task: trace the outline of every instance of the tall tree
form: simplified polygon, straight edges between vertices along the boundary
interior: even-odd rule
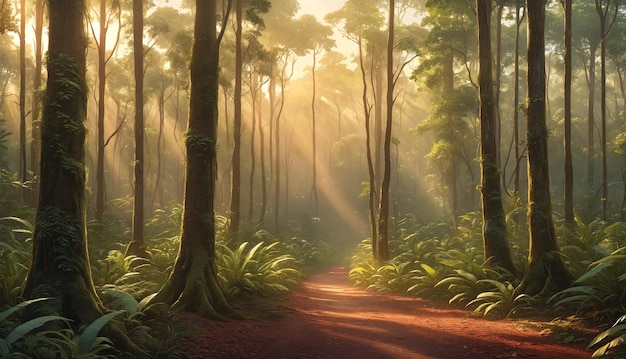
[[[41,137],[40,132],[41,125],[40,114],[42,97],[41,92],[42,82],[43,54],[43,36],[44,0],[35,0],[35,20],[34,27],[35,37],[34,41],[35,51],[35,58],[33,80],[32,112],[31,115],[32,122],[31,131],[31,155],[30,168],[35,178],[39,177],[39,162]],[[31,188],[34,192],[33,199],[37,198],[37,179],[31,183]]]
[[[571,139],[572,125],[571,102],[572,80],[572,0],[562,0],[564,11],[564,63],[565,67],[564,80],[564,164],[565,168],[564,177],[564,217],[566,225],[573,227],[575,222],[573,199],[573,165]]]
[[[552,207],[550,193],[547,139],[548,133],[546,122],[545,50],[544,39],[545,7],[546,0],[526,0],[528,45],[527,54],[528,69],[527,78],[527,135],[528,157],[529,190],[528,199],[528,216],[530,244],[528,264],[521,286],[525,293],[532,295],[538,294],[545,290],[561,290],[566,288],[571,284],[572,278],[565,265],[558,246],[552,215]],[[554,288],[546,287],[547,281],[551,281]]]
[[[231,163],[232,168],[231,193],[229,211],[229,217],[230,221],[228,229],[229,240],[236,240],[238,235],[241,213],[241,147],[242,99],[242,88],[243,54],[242,37],[243,27],[243,0],[234,0],[236,6],[235,10],[236,14],[235,47],[235,74],[234,97],[234,114],[233,131],[234,145]]]
[[[371,146],[371,119],[373,105],[371,103],[371,90],[368,85],[368,80],[365,49],[367,44],[366,35],[369,31],[380,28],[384,24],[384,19],[375,2],[369,1],[360,1],[348,0],[341,9],[327,15],[325,19],[336,26],[345,36],[356,44],[358,48],[358,61],[362,84],[361,104],[363,109],[364,123],[366,138],[366,153],[368,168],[368,201],[373,257],[378,260],[378,246],[377,197],[375,164]]]
[[[606,221],[608,217],[608,186],[607,153],[607,147],[606,108],[607,104],[606,93],[606,60],[607,38],[616,20],[618,12],[619,2],[615,0],[610,0],[605,2],[601,0],[595,0],[596,11],[600,19],[600,23],[601,53],[600,57],[601,63],[601,78],[600,82],[601,90],[601,144],[602,166],[602,218]]]
[[[386,123],[384,137],[383,156],[384,154],[383,165],[384,167],[380,193],[381,194],[379,206],[378,231],[378,244],[376,247],[378,251],[377,257],[379,261],[385,261],[389,259],[389,247],[388,243],[389,239],[389,193],[391,178],[391,144],[393,115],[394,93],[394,47],[395,25],[395,0],[389,0],[388,17],[388,33],[386,59],[387,94],[386,95]]]
[[[25,43],[26,37],[26,0],[20,0],[20,28],[19,32],[20,50],[20,74],[19,97],[19,111],[20,115],[19,128],[19,162],[20,180],[23,184],[27,182],[28,163],[26,157],[26,89],[26,41]],[[27,187],[24,185],[23,192],[23,197],[27,202],[29,193]]]
[[[513,264],[508,241],[505,217],[502,202],[502,195],[500,185],[500,174],[498,166],[498,148],[496,139],[497,121],[495,112],[496,96],[493,91],[492,70],[491,34],[490,30],[491,12],[491,0],[477,0],[477,6],[479,50],[479,76],[478,74],[480,107],[481,188],[483,215],[483,237],[485,257],[486,262],[492,265],[501,266],[514,274],[515,268]]]
[[[105,167],[104,169],[105,157],[104,153],[105,147],[105,134],[104,136],[105,124],[106,80],[107,79],[106,66],[113,55],[117,46],[117,39],[108,56],[107,53],[107,34],[111,21],[110,16],[114,16],[117,12],[118,26],[118,34],[117,38],[119,38],[121,23],[121,9],[119,6],[115,11],[109,12],[107,8],[107,0],[101,0],[98,13],[99,21],[99,33],[96,35],[93,25],[91,27],[93,37],[95,41],[98,52],[98,100],[97,123],[97,155],[96,178],[96,197],[95,216],[97,221],[101,222],[103,218],[105,203]]]
[[[144,251],[144,183],[144,115],[143,111],[144,103],[143,85],[144,77],[143,22],[143,0],[133,0],[133,47],[135,90],[134,132],[135,140],[134,179],[133,195],[134,199],[133,208],[131,236],[131,240],[126,250],[126,254],[142,255]]]
[[[161,302],[183,308],[187,311],[214,318],[233,315],[232,309],[226,301],[219,286],[215,257],[215,219],[214,206],[215,180],[217,172],[217,132],[218,110],[217,105],[218,97],[219,47],[228,17],[230,6],[222,16],[222,31],[216,35],[217,13],[217,0],[196,0],[194,39],[190,69],[190,108],[188,128],[185,141],[187,153],[184,207],[180,249],[172,272],[164,285],[153,299],[153,302]]]
[[[312,175],[311,196],[314,202],[314,207],[313,215],[317,217],[319,210],[319,203],[317,183],[317,111],[316,100],[317,102],[317,68],[319,55],[324,51],[330,50],[336,43],[331,39],[332,29],[319,23],[313,15],[303,15],[298,21],[298,31],[304,34],[309,34],[306,37],[307,41],[306,48],[310,49],[312,55],[311,74],[312,91],[311,106],[311,123],[312,127],[311,140],[312,149],[311,153],[312,159]]]
[[[46,297],[53,298],[50,305],[52,310],[70,319],[75,329],[86,325],[102,315],[102,305],[96,294],[91,276],[86,237],[85,180],[85,128],[87,87],[85,81],[86,56],[85,11],[85,0],[48,0],[49,17],[48,76],[42,122],[41,181],[33,241],[33,252],[31,265],[23,289],[23,296],[28,299]]]

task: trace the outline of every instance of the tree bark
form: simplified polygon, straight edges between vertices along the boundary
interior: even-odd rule
[[[232,169],[231,196],[229,209],[230,217],[230,223],[228,229],[228,240],[233,241],[237,239],[239,229],[241,213],[241,198],[241,145],[242,97],[242,82],[243,60],[242,38],[243,24],[243,9],[242,0],[234,0],[236,3],[236,10],[235,69],[234,102],[234,117],[233,132],[234,146],[232,156]]]
[[[492,61],[490,27],[491,13],[491,0],[477,0],[479,52],[479,90],[480,94],[481,168],[481,193],[483,213],[483,238],[486,264],[503,267],[510,272],[515,274],[515,268],[512,261],[507,235],[506,222],[502,202],[502,195],[500,185],[500,174],[498,166],[498,150],[496,138],[497,122],[495,111],[495,96],[492,85]]]
[[[134,124],[135,146],[134,181],[134,200],[132,220],[131,241],[126,250],[126,255],[136,255],[143,256],[145,251],[144,244],[144,132],[144,116],[143,112],[144,100],[143,88],[144,74],[143,26],[143,0],[133,0],[133,40],[135,83],[135,101]]]
[[[526,0],[528,35],[528,42],[527,59],[528,63],[527,84],[527,133],[529,188],[528,201],[528,216],[530,243],[528,266],[521,285],[524,292],[530,295],[543,294],[547,295],[554,290],[562,290],[569,287],[573,279],[566,267],[561,256],[557,241],[552,215],[552,207],[550,193],[548,156],[547,142],[548,130],[546,125],[544,27],[545,17],[545,0]]]
[[[41,121],[40,116],[42,97],[41,95],[43,58],[42,53],[43,22],[44,8],[43,0],[35,0],[35,58],[33,80],[32,113],[31,142],[31,155],[30,168],[32,172],[34,180],[30,185],[32,199],[31,203],[36,207],[36,202],[38,191],[39,164],[40,160],[41,144]]]
[[[26,13],[25,9],[26,5],[26,0],[20,0],[20,22],[19,39],[20,43],[19,50],[20,83],[19,88],[19,110],[20,114],[19,129],[19,161],[20,181],[25,184],[28,180],[27,173],[28,166],[26,158],[26,90],[26,59],[25,54],[26,48],[25,37]],[[25,185],[22,191],[23,198],[25,202],[28,202],[29,196],[29,191]]]
[[[572,228],[575,226],[575,221],[573,199],[573,165],[571,139],[572,124],[571,105],[572,69],[572,0],[563,0],[564,10],[565,24],[564,43],[565,47],[564,60],[565,64],[564,85],[564,160],[565,164],[564,183],[564,217],[566,225]]]
[[[95,217],[98,222],[102,222],[104,209],[105,195],[104,157],[104,140],[106,88],[106,35],[108,26],[107,21],[106,0],[100,0],[100,12],[99,37],[97,45],[98,55],[98,100],[97,123],[97,157],[96,180],[96,198]]]
[[[72,325],[75,329],[88,324],[102,315],[102,305],[98,298],[93,284],[87,248],[85,196],[85,128],[87,87],[85,81],[86,47],[86,35],[84,29],[85,0],[49,0],[49,15],[48,75],[42,121],[41,178],[37,214],[33,236],[33,248],[31,264],[23,289],[23,296],[28,299],[51,297],[50,306],[51,310],[72,320]]]
[[[185,141],[187,153],[184,208],[180,249],[173,270],[165,284],[151,302],[162,302],[210,318],[221,319],[224,315],[233,316],[234,312],[223,296],[218,282],[215,258],[215,217],[214,208],[215,180],[217,173],[217,156],[218,86],[219,42],[216,32],[217,17],[215,0],[208,1],[198,0],[196,4],[194,39],[190,69],[191,73],[190,108],[188,127]],[[229,17],[226,13],[223,22]]]
[[[378,243],[377,248],[378,252],[377,259],[381,262],[389,260],[389,204],[390,200],[389,198],[391,175],[391,144],[393,116],[394,92],[394,79],[393,56],[395,29],[395,0],[389,0],[388,29],[386,68],[387,82],[386,105],[386,123],[384,135],[383,154],[384,158],[383,167],[383,173],[380,192],[381,196],[379,207],[378,230]]]

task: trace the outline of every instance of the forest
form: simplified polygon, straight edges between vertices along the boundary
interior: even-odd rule
[[[247,321],[270,315],[312,275],[340,266],[347,267],[346,281],[366,291],[426,299],[497,321],[547,319],[555,341],[584,343],[588,356],[626,358],[626,27],[626,4],[619,0],[323,0],[0,0],[0,358],[188,358],[184,343],[192,334],[182,328],[189,312],[210,321]]]

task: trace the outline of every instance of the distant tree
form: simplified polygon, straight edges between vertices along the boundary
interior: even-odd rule
[[[313,215],[317,217],[319,209],[319,201],[317,187],[317,127],[317,114],[316,110],[317,90],[317,79],[316,74],[318,59],[319,55],[324,51],[328,51],[335,45],[335,41],[331,39],[332,29],[318,22],[314,16],[310,15],[304,15],[298,19],[298,31],[304,34],[308,34],[307,39],[306,48],[310,49],[312,56],[311,72],[312,84],[311,115],[312,135],[311,139],[312,149],[312,178],[311,193],[314,203],[314,207]]]
[[[44,0],[35,0],[35,20],[34,24],[35,40],[34,46],[35,48],[35,56],[33,78],[32,113],[31,114],[32,123],[31,130],[31,154],[30,169],[35,180],[31,183],[31,189],[33,192],[33,200],[37,199],[38,186],[37,179],[39,175],[39,162],[41,142],[41,121],[40,116],[42,97],[42,91],[43,45]]]
[[[135,140],[134,177],[133,196],[134,199],[132,220],[131,239],[126,250],[126,255],[143,255],[145,250],[144,245],[144,163],[144,134],[145,130],[143,109],[144,105],[144,60],[143,37],[143,0],[133,0],[133,47],[135,90],[134,132]]]
[[[573,199],[573,165],[571,139],[572,126],[571,103],[572,79],[572,0],[563,0],[562,2],[564,9],[564,63],[565,67],[564,82],[564,168],[564,217],[566,225],[573,227],[575,222]]]
[[[100,0],[100,4],[98,13],[99,23],[99,33],[96,34],[94,26],[90,22],[92,34],[98,53],[98,86],[97,137],[96,195],[95,216],[98,222],[102,222],[105,205],[105,156],[104,152],[105,148],[105,136],[104,132],[105,128],[106,86],[107,75],[106,68],[107,64],[112,57],[117,47],[121,29],[121,8],[117,2],[117,9],[108,10],[106,0]],[[112,20],[111,17],[117,18],[118,31],[116,41],[110,50],[107,49],[107,42],[108,30]],[[106,51],[110,51],[108,55]]]
[[[606,57],[608,36],[617,18],[618,10],[620,2],[616,0],[606,2],[599,0],[595,0],[596,11],[600,19],[600,39],[601,53],[600,57],[601,65],[601,77],[600,81],[601,91],[601,144],[602,166],[602,218],[606,221],[608,217],[608,186],[607,153],[607,130],[606,126],[607,118],[606,109],[607,105],[606,92]]]
[[[234,145],[231,164],[232,168],[231,195],[229,210],[230,223],[228,229],[228,235],[230,240],[237,240],[241,216],[241,136],[242,114],[242,92],[243,70],[244,51],[243,46],[243,35],[244,7],[247,20],[258,27],[263,27],[263,21],[259,15],[268,11],[270,7],[270,2],[266,0],[250,0],[244,5],[244,0],[234,0],[236,5],[235,60],[234,110],[233,136],[234,140]]]
[[[527,134],[528,156],[529,189],[528,200],[528,216],[530,248],[528,264],[521,286],[524,292],[531,295],[539,294],[546,289],[546,282],[551,281],[554,287],[547,290],[563,290],[571,284],[573,278],[566,268],[558,246],[552,215],[552,206],[551,202],[547,142],[548,132],[546,121],[544,28],[545,16],[545,0],[526,0],[528,35],[528,42],[527,59],[528,63],[527,86]]]
[[[515,268],[513,264],[507,236],[506,221],[502,203],[502,195],[500,185],[500,174],[498,166],[498,148],[496,139],[497,123],[495,108],[497,98],[493,90],[491,40],[491,0],[477,0],[478,33],[479,45],[479,91],[480,109],[481,187],[483,215],[483,237],[485,257],[486,262],[492,265],[501,266],[514,274]]]
[[[374,159],[371,145],[372,141],[371,126],[372,109],[371,90],[368,83],[366,60],[366,35],[370,29],[378,29],[383,25],[384,19],[375,2],[369,1],[352,1],[346,2],[342,8],[334,12],[327,14],[325,19],[336,26],[344,35],[358,46],[358,61],[362,84],[361,104],[363,108],[364,122],[366,137],[366,152],[368,168],[368,201],[373,257],[378,260],[378,235],[377,208],[378,198],[376,188],[376,175]]]
[[[222,17],[222,29],[218,36],[216,32],[217,16],[217,0],[208,1],[196,0],[194,39],[190,69],[191,86],[189,123],[185,141],[187,152],[184,207],[180,249],[172,273],[152,301],[173,305],[206,317],[219,318],[235,314],[223,296],[218,282],[215,258],[215,223],[214,202],[217,159],[217,119],[219,56],[219,47],[228,18],[230,7]]]
[[[28,165],[26,153],[26,84],[26,20],[26,0],[20,0],[20,27],[19,31],[20,51],[20,74],[19,97],[19,111],[20,115],[19,128],[19,166],[20,180],[22,183],[26,183],[28,179]],[[29,192],[25,185],[23,188],[23,197],[26,202],[28,202]]]
[[[572,3],[573,15],[573,22],[577,25],[572,28],[572,36],[573,46],[577,53],[581,58],[583,66],[585,70],[588,89],[587,140],[587,147],[586,151],[587,159],[587,190],[589,195],[593,197],[595,178],[595,159],[596,155],[595,140],[595,113],[596,91],[596,66],[597,50],[601,40],[599,36],[600,32],[598,28],[597,14],[594,14],[594,1],[590,0],[577,1]]]

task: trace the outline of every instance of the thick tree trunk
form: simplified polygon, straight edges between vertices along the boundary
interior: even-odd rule
[[[515,274],[515,268],[512,261],[507,235],[505,216],[502,203],[502,197],[500,185],[500,173],[497,165],[499,152],[496,143],[497,122],[495,111],[494,94],[492,84],[491,47],[490,28],[491,0],[477,0],[478,29],[479,45],[479,71],[481,154],[481,186],[483,217],[483,238],[486,262],[491,265],[500,266]]]
[[[196,12],[193,49],[190,68],[191,74],[190,108],[188,129],[186,137],[187,160],[186,165],[185,196],[180,250],[170,277],[152,301],[166,303],[203,316],[218,319],[235,314],[224,297],[218,284],[215,256],[215,219],[214,206],[215,180],[217,172],[216,140],[218,115],[217,111],[218,87],[219,43],[216,36],[216,0],[204,1],[197,0],[196,5]]]
[[[566,289],[571,283],[573,278],[565,266],[558,247],[552,215],[552,208],[550,191],[547,140],[548,134],[546,123],[545,82],[544,24],[545,18],[545,0],[527,0],[526,5],[528,13],[528,35],[527,118],[528,172],[529,176],[528,215],[530,242],[530,249],[528,266],[521,286],[525,293],[535,295],[540,293],[547,294],[552,291]]]
[[[83,0],[50,0],[48,4],[50,13],[48,58],[47,64],[48,76],[42,123],[41,183],[33,241],[33,250],[31,266],[23,288],[23,297],[29,299],[47,297],[53,298],[50,305],[51,310],[72,320],[72,327],[77,328],[87,325],[102,315],[102,305],[97,297],[91,276],[89,260],[87,252],[85,196],[85,128],[87,87],[85,83],[86,37],[84,30],[85,4]]]
[[[263,101],[262,96],[258,102],[258,106],[256,107],[258,114],[258,127],[260,142],[260,146],[259,150],[260,154],[261,178],[261,192],[262,196],[261,203],[261,208],[258,221],[260,224],[264,224],[265,216],[267,208],[267,201],[268,197],[267,190],[268,186],[267,181],[266,167],[265,160],[265,137],[264,130],[262,105]],[[261,77],[261,83],[263,82]]]

